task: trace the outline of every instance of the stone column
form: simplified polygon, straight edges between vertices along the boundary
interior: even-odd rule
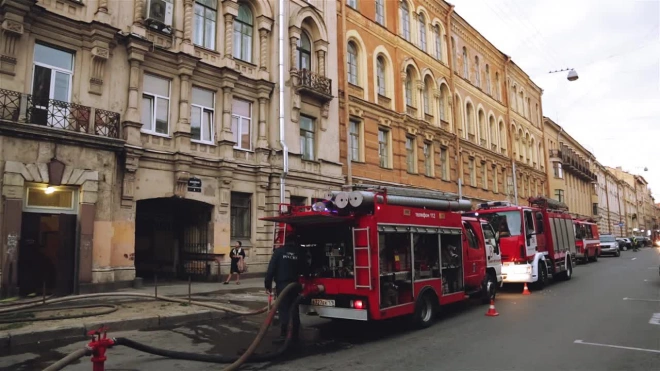
[[[129,76],[129,89],[127,109],[124,116],[123,129],[123,136],[127,143],[136,146],[141,147],[140,130],[142,126],[139,107],[140,99],[139,101],[140,71],[141,64],[144,60],[144,55],[141,50],[129,46],[129,61],[130,65]]]
[[[291,37],[290,38],[290,70],[297,70],[298,68],[297,46],[298,42],[298,37],[294,36],[293,36]]]
[[[232,112],[233,90],[234,86],[232,82],[225,82],[222,88],[223,92],[222,131],[220,137],[220,142],[230,142],[235,143],[233,138],[233,134],[231,129],[232,116]]]
[[[233,57],[233,34],[234,14],[225,14],[225,57],[232,59]]]
[[[424,85],[423,83],[420,79],[417,83],[417,87],[418,93],[417,95],[418,99],[417,109],[418,109],[417,113],[417,117],[421,119],[425,119],[424,104],[424,96],[423,98],[424,90]]]
[[[193,29],[192,22],[193,0],[184,0],[184,28],[183,32],[184,36],[183,42],[190,44],[192,43],[192,35]]]
[[[175,132],[179,132],[190,133],[189,121],[190,113],[190,106],[189,102],[191,91],[190,85],[190,81],[191,75],[186,73],[180,73],[180,88],[179,111],[179,116]]]
[[[259,113],[258,134],[258,138],[257,147],[262,148],[267,148],[268,146],[267,136],[266,129],[266,123],[267,115],[266,106],[268,98],[260,94],[259,99]]]
[[[135,0],[134,7],[134,24],[136,23],[140,23],[144,20],[143,15],[143,4],[145,0]]]
[[[324,76],[326,76],[325,55],[326,54],[324,50],[320,50],[317,52],[318,66],[318,71],[319,75]]]
[[[21,48],[18,45],[21,37],[24,32],[24,27],[22,21],[23,21],[21,16],[20,20],[4,19],[1,25],[0,34],[1,40],[4,41],[4,47],[1,51],[0,58],[0,73],[3,73],[14,76],[16,72],[17,56],[17,50]],[[14,14],[9,14],[5,17],[12,16]]]
[[[267,62],[271,57],[268,53],[268,39],[270,32],[266,29],[259,29],[260,41],[260,69],[266,72],[267,68]]]

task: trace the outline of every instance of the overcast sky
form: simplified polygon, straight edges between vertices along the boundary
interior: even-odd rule
[[[611,167],[622,166],[624,170],[642,175],[650,183],[656,202],[660,202],[660,84],[660,0],[452,0],[456,11],[500,50],[509,55],[543,90],[543,112],[595,155],[600,163]],[[566,80],[566,72],[551,74],[547,72],[567,68],[575,68],[580,78],[572,83]]]

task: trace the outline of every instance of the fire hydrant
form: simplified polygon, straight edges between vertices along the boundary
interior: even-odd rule
[[[91,336],[91,340],[87,346],[92,352],[92,356],[91,360],[93,364],[93,371],[104,371],[104,364],[107,359],[105,355],[108,348],[112,347],[115,343],[113,339],[107,338],[107,334],[108,326],[103,326],[96,330],[92,330],[88,332],[88,336]]]

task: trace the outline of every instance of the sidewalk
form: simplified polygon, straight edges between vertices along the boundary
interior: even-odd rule
[[[53,308],[53,311],[33,313],[29,318],[35,318],[98,312],[105,308],[89,308],[57,311],[58,306],[72,306],[96,304],[109,304],[117,306],[117,311],[108,314],[81,318],[25,322],[0,323],[0,354],[6,353],[19,347],[40,344],[51,341],[83,340],[88,338],[87,333],[104,325],[109,327],[110,334],[120,331],[152,329],[168,327],[193,322],[225,318],[234,314],[195,305],[168,302],[146,298],[124,297],[109,297],[76,300],[56,305],[48,305],[44,308]],[[215,303],[242,311],[259,309],[267,305],[268,298],[263,287],[263,278],[248,278],[241,281],[239,286],[233,281],[226,285],[220,282],[191,282],[190,289],[192,301]],[[158,295],[187,299],[189,290],[188,282],[170,282],[157,285]],[[154,295],[156,289],[152,283],[138,289],[122,289],[114,292],[128,292]],[[32,298],[21,302],[36,300]]]

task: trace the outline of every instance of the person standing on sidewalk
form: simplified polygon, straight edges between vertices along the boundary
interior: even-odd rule
[[[292,283],[297,282],[299,277],[307,273],[306,257],[299,245],[292,239],[288,239],[282,247],[275,249],[268,266],[265,279],[265,288],[268,293],[272,293],[272,282],[275,281],[276,287],[276,296],[280,296],[285,287]],[[290,320],[293,321],[293,340],[297,342],[299,334],[300,322],[299,307],[293,308],[293,318],[289,318],[293,303],[300,290],[295,290],[282,299],[278,308],[281,328],[280,337],[276,342],[283,342],[287,334],[287,330]]]
[[[632,239],[633,251],[635,252],[639,251],[639,242],[635,236],[633,236]]]
[[[244,260],[246,255],[242,247],[242,243],[239,241],[237,241],[235,247],[231,250],[230,254],[231,262],[230,269],[230,273],[224,283],[225,285],[229,283],[233,274],[236,273],[236,284],[240,286],[240,275],[239,262],[244,264]]]

